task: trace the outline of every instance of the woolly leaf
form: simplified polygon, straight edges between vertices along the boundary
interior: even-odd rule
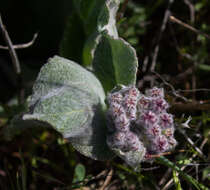
[[[30,112],[24,115],[23,116],[23,120],[35,120],[43,123],[47,123],[60,133],[66,138],[70,140],[75,148],[81,153],[94,159],[105,160],[112,157],[112,153],[108,148],[106,144],[106,127],[105,125],[103,111],[105,107],[104,101],[105,97],[103,89],[100,83],[94,75],[77,64],[69,60],[56,56],[48,60],[48,63],[43,66],[33,87],[33,93],[30,99],[29,104]],[[14,124],[13,126],[13,130],[17,130]]]
[[[113,38],[118,38],[118,34],[116,26],[116,17],[117,11],[119,7],[120,0],[107,0],[105,4],[102,9],[98,18],[98,31],[101,32],[105,31],[106,30],[110,36],[115,37]]]
[[[118,36],[116,25],[116,19],[115,19],[117,11],[118,10],[120,1],[118,0],[75,0],[74,5],[77,11],[72,14],[67,21],[67,25],[64,34],[62,42],[61,41],[60,55],[66,58],[68,58],[83,64],[85,66],[90,66],[92,62],[94,52],[99,38],[100,38],[100,34],[106,30],[111,36],[117,38]],[[82,55],[83,59],[81,60]]]
[[[122,39],[115,39],[112,37],[108,35],[103,35],[95,51],[95,53],[93,63],[93,68],[95,73],[101,82],[106,92],[111,90],[112,89],[118,84],[122,84],[127,86],[131,85],[135,85],[136,81],[136,76],[138,64],[136,53],[134,49],[127,42]]]
[[[91,65],[93,58],[95,49],[97,45],[102,33],[105,32],[106,32],[111,36],[115,38],[118,38],[118,34],[116,26],[116,14],[119,7],[120,0],[106,0],[103,5],[101,9],[100,14],[95,15],[95,18],[97,18],[97,22],[95,26],[95,32],[92,33],[89,37],[85,43],[85,45],[83,51],[83,63],[86,67],[87,66]],[[86,23],[86,18],[85,21]]]
[[[131,151],[123,152],[119,149],[112,149],[115,153],[118,156],[124,160],[125,162],[136,170],[140,169],[140,164],[143,160],[145,155],[145,148],[141,147],[143,148],[141,150]]]

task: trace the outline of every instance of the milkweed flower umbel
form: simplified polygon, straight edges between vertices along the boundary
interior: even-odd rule
[[[109,106],[107,113],[107,118],[109,122],[109,133],[107,137],[107,143],[109,147],[113,150],[122,158],[131,165],[139,164],[139,162],[144,161],[150,160],[150,155],[157,155],[170,150],[174,148],[177,143],[174,137],[174,125],[173,116],[167,112],[169,105],[164,97],[164,89],[155,87],[146,91],[145,95],[138,91],[138,89],[133,86],[130,87],[122,86],[117,88],[116,88],[109,94],[107,99]],[[142,159],[138,159],[139,154]],[[132,155],[138,155],[138,156],[134,156]],[[132,159],[133,156],[135,160]]]

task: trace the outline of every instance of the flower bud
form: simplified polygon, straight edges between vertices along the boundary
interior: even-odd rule
[[[142,113],[140,117],[140,121],[139,119],[140,124],[148,126],[148,125],[152,125],[158,122],[158,118],[156,114],[151,111],[146,111]]]
[[[115,93],[109,94],[108,97],[109,104],[114,103],[112,102],[120,104],[122,101],[123,97],[120,93],[116,92]]]
[[[164,92],[163,88],[152,87],[154,88],[147,90],[146,89],[146,94],[147,96],[156,97],[164,97]]]
[[[169,107],[167,102],[161,97],[156,97],[158,98],[153,98],[151,102],[151,108],[153,112],[158,113],[165,111],[167,111],[165,110]]]
[[[159,125],[157,124],[155,124],[151,126],[147,129],[147,133],[146,133],[149,137],[154,138],[158,136],[160,136],[161,132],[161,129]]]
[[[175,137],[170,136],[172,137],[168,138],[168,142],[171,150],[173,148],[177,145],[177,141],[173,138]]]
[[[116,148],[122,150],[126,149],[126,134],[122,132],[116,132],[113,134],[108,136],[107,138],[107,142],[108,146],[110,146],[112,148]]]
[[[129,120],[126,115],[127,114],[122,114],[120,115],[114,119],[115,128],[119,131],[124,132],[129,130],[130,121]]]
[[[124,108],[119,104],[115,103],[112,103],[109,110],[111,116],[114,118],[120,117],[120,116],[125,114]]]
[[[172,137],[174,132],[174,128],[172,127],[168,128],[162,130],[162,134],[166,136],[168,138]]]
[[[129,90],[128,95],[129,93],[129,97],[131,97],[137,100],[138,95],[139,97],[139,92],[137,88],[133,87],[132,86]]]
[[[136,119],[136,108],[137,100],[134,99],[134,98],[127,96],[125,96],[124,103],[123,105],[125,109],[127,115],[129,119],[134,120]]]
[[[138,101],[137,105],[138,109],[142,111],[145,110],[149,109],[151,98],[145,97],[146,96],[141,96]]]
[[[173,118],[171,114],[166,113],[162,113],[160,116],[159,123],[161,127],[166,128],[171,127],[173,123]]]
[[[157,154],[167,151],[169,149],[169,145],[166,137],[162,135],[158,136],[160,137],[155,138],[153,142],[152,142],[150,147],[149,149],[153,152],[157,153]]]
[[[129,130],[126,134],[125,140],[126,139],[127,146],[129,149],[134,151],[139,150],[140,146],[141,148],[141,143],[137,135],[134,133],[130,131]]]

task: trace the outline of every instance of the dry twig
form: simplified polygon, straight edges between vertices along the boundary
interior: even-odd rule
[[[191,0],[184,0],[184,3],[189,7],[190,13],[190,19],[191,23],[194,23],[195,19],[195,9],[194,5],[189,1]]]
[[[179,102],[177,103],[172,103],[171,106],[171,110],[174,112],[180,111],[182,112],[186,112],[201,111],[205,111],[210,110],[210,104],[204,104],[199,102],[193,101],[194,102],[184,103]]]
[[[209,39],[210,39],[210,36],[203,32],[193,27],[188,24],[185,23],[178,19],[173,16],[168,17],[171,19],[169,20],[180,25],[196,33],[197,34],[203,35],[205,37]]]
[[[168,6],[165,12],[162,24],[160,30],[159,35],[157,41],[157,43],[154,49],[154,52],[152,58],[152,62],[151,64],[150,71],[154,72],[153,71],[155,70],[156,62],[158,56],[159,48],[159,44],[163,33],[166,27],[166,25],[168,21],[168,19],[170,15],[170,8],[174,1],[175,0],[169,0]]]
[[[18,95],[18,100],[19,104],[22,104],[24,100],[24,94],[23,83],[22,79],[20,63],[16,52],[15,49],[19,49],[26,48],[30,47],[34,43],[36,39],[38,34],[36,32],[34,35],[32,41],[29,42],[24,44],[14,45],[13,44],[7,31],[6,28],[3,23],[2,18],[0,13],[0,28],[2,32],[3,37],[7,46],[0,46],[0,49],[7,49],[9,52],[11,58],[15,73],[16,73],[17,77],[17,87],[19,92]]]
[[[125,11],[128,3],[130,1],[128,0],[124,0],[124,1],[121,8],[118,13],[117,16],[116,20],[118,21],[122,18]]]
[[[163,81],[164,85],[165,85],[171,88],[172,92],[172,93],[174,96],[179,98],[185,101],[185,102],[189,102],[189,100],[183,96],[182,96],[179,94],[177,92],[173,86],[164,79],[163,78],[161,75],[154,71],[152,72],[157,76]]]
[[[17,75],[20,75],[21,74],[21,70],[19,61],[18,57],[14,48],[11,40],[5,26],[4,25],[1,17],[1,13],[0,16],[0,26],[4,40],[5,40],[5,42],[7,45],[12,61],[14,68],[15,71]]]
[[[172,26],[171,21],[169,24],[169,28],[172,35],[174,41],[175,47],[178,53],[185,58],[191,61],[195,61],[192,55],[188,54],[189,53],[184,53],[182,52],[180,47],[179,46],[178,42],[175,36],[176,36]]]
[[[98,189],[100,190],[104,190],[109,184],[113,175],[113,169],[111,169],[108,174],[105,180],[103,185],[101,185],[103,186]]]
[[[38,35],[38,33],[35,33],[31,41],[27,43],[14,45],[13,46],[14,49],[22,49],[27,48],[33,45]],[[0,49],[7,50],[9,49],[8,46],[4,46],[0,45]]]
[[[179,130],[181,133],[185,138],[189,144],[193,147],[194,147],[194,148],[197,152],[200,157],[205,160],[206,158],[202,151],[201,152],[200,148],[198,148],[192,140],[186,135],[184,131],[180,130]]]
[[[8,48],[11,59],[13,64],[14,70],[17,76],[17,87],[19,92],[18,93],[18,103],[21,104],[23,103],[24,99],[24,89],[22,87],[22,79],[20,63],[18,57],[14,48],[11,40],[5,26],[4,26],[0,13],[0,28],[2,32],[3,37]]]

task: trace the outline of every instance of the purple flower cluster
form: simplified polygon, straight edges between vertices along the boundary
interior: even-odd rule
[[[136,121],[137,126],[142,139],[146,139],[146,142],[144,144],[149,154],[159,154],[163,152],[167,151],[171,149],[176,146],[176,141],[173,136],[174,132],[173,116],[171,114],[167,113],[167,109],[169,106],[165,99],[164,98],[164,93],[163,89],[160,89],[155,87],[151,89],[146,91],[146,95],[140,95],[139,99],[137,103],[138,113],[138,118]]]
[[[121,90],[116,92],[114,92],[109,94],[108,97],[109,108],[108,113],[108,119],[112,121],[113,125],[111,130],[109,131],[113,131],[115,132],[108,136],[107,141],[107,142],[110,147],[119,149],[123,151],[127,151],[131,150],[135,151],[142,147],[141,143],[138,137],[135,133],[130,130],[131,122],[135,120],[136,120],[136,115],[137,109],[136,105],[138,100],[139,92],[135,87],[131,87],[127,88],[126,87]]]
[[[140,93],[137,88],[133,87],[127,87],[123,86],[120,90],[115,90],[108,95],[108,99],[109,107],[107,117],[112,125],[110,127],[109,125],[110,133],[107,138],[107,142],[111,149],[118,149],[123,152],[132,151],[138,151],[143,150],[146,161],[148,155],[159,154],[167,151],[175,147],[176,141],[174,138],[174,125],[173,116],[166,112],[169,106],[164,97],[164,92],[162,88],[155,87],[146,91],[145,95]]]

